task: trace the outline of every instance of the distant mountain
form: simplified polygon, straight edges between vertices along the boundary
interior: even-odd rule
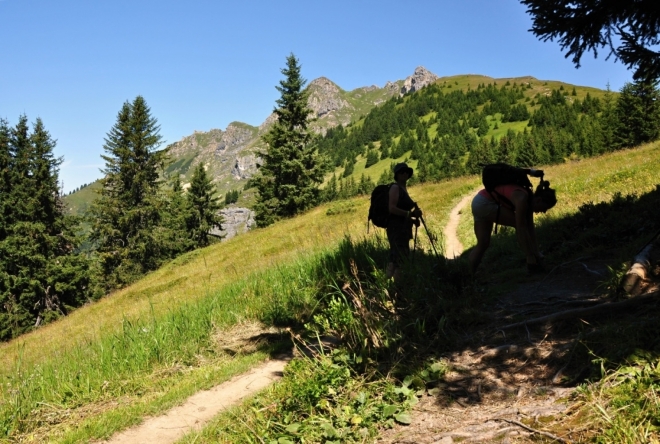
[[[327,78],[321,77],[309,82],[308,89],[310,93],[308,104],[316,119],[311,125],[313,131],[324,135],[330,128],[358,122],[374,108],[392,98],[415,92],[432,83],[436,83],[447,91],[459,89],[464,90],[476,88],[480,84],[502,84],[506,82],[533,83],[535,88],[527,93],[548,94],[551,89],[563,85],[569,89],[574,86],[560,82],[538,80],[532,77],[525,77],[497,79],[481,75],[463,75],[440,78],[423,67],[419,67],[406,79],[387,83],[382,87],[372,85],[346,91]],[[200,163],[204,165],[222,196],[229,190],[242,190],[250,177],[256,172],[259,154],[266,147],[260,137],[270,129],[276,117],[273,113],[257,127],[241,122],[232,122],[224,130],[215,129],[205,132],[197,131],[168,146],[172,161],[166,171],[167,175],[179,174],[184,187],[188,186],[194,167]],[[96,195],[92,192],[99,186],[92,186],[67,196],[65,200],[73,213],[80,213]],[[252,206],[254,190],[246,190],[239,199],[237,207]],[[593,88],[576,87],[580,93],[589,92],[597,95],[604,91]],[[364,168],[357,168],[356,173],[360,173]],[[501,131],[507,129],[503,124]]]
[[[168,146],[172,162],[165,172],[169,175],[179,174],[184,187],[188,186],[194,167],[200,163],[204,164],[208,172],[213,178],[217,188],[223,196],[229,190],[242,189],[249,178],[255,173],[259,152],[265,148],[261,136],[270,128],[276,116],[272,113],[258,128],[242,122],[231,122],[225,130],[213,129],[207,132],[197,131]],[[323,134],[330,128],[341,124],[346,125],[360,117],[366,115],[371,109],[392,97],[416,90],[436,80],[438,76],[419,66],[407,79],[386,83],[382,88],[374,85],[357,88],[351,91],[346,91],[327,78],[321,77],[310,82],[307,87],[310,92],[308,104],[317,120],[311,125],[313,131]],[[94,186],[90,189],[86,189],[73,193],[64,199],[72,212],[79,213],[88,207],[88,200],[95,198]],[[252,200],[250,193],[243,194],[238,203]]]
[[[168,146],[173,162],[167,169],[168,174],[180,174],[184,187],[188,183],[194,167],[203,162],[221,194],[234,189],[241,189],[250,177],[255,173],[260,151],[266,148],[260,137],[268,131],[276,117],[272,113],[262,124],[256,127],[240,122],[231,122],[225,130],[215,129],[205,132],[196,132]],[[323,134],[330,128],[340,125],[347,125],[358,118],[367,114],[370,110],[394,96],[417,89],[437,79],[437,76],[422,67],[418,67],[408,79],[387,83],[384,87],[372,86],[358,88],[351,91],[346,91],[324,76],[309,82],[308,89],[310,93],[308,103],[316,120],[310,125],[313,131]]]

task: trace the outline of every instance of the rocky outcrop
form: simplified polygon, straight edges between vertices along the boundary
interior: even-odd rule
[[[233,177],[237,180],[244,179],[249,179],[254,173],[257,169],[257,165],[260,159],[256,156],[252,154],[236,158],[234,164],[231,169],[231,173]]]
[[[273,123],[277,120],[277,116],[275,113],[271,113],[265,120],[258,128],[259,135],[263,134],[269,130]]]
[[[192,151],[213,151],[219,142],[220,143],[224,135],[224,131],[217,129],[212,129],[211,131],[205,132],[195,130],[193,134],[183,138],[179,141],[169,145],[169,154],[174,158],[184,156]]]
[[[230,239],[238,234],[247,232],[255,226],[254,213],[251,209],[230,206],[221,210],[220,213],[225,221],[222,224],[222,230],[215,229],[210,232],[213,234],[223,236],[223,241]]]
[[[397,83],[392,82],[389,81],[385,84],[384,88],[386,91],[391,92],[400,92],[400,89]]]
[[[255,136],[254,131],[247,127],[243,124],[231,123],[225,131],[216,147],[216,155],[220,155],[231,152],[233,153],[242,150]]]
[[[341,89],[335,84],[325,77],[321,77],[312,81],[309,86],[310,93],[308,101],[308,106],[314,113],[316,118],[320,118],[334,111],[352,106],[340,96]]]
[[[425,68],[420,66],[415,69],[413,74],[405,79],[404,84],[401,89],[401,95],[411,92],[414,92],[436,81],[439,77],[429,71]]]

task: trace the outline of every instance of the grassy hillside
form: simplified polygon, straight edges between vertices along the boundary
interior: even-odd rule
[[[137,422],[142,416],[158,414],[198,390],[225,380],[276,351],[286,338],[245,353],[229,355],[218,340],[243,322],[299,328],[333,291],[335,267],[348,267],[346,254],[358,254],[358,247],[340,255],[347,235],[357,244],[366,238],[377,269],[382,269],[386,258],[380,229],[366,235],[367,197],[362,197],[323,205],[299,217],[256,230],[223,243],[182,256],[132,286],[79,309],[63,319],[0,347],[0,434],[13,441],[50,436],[53,442],[81,442],[102,438]],[[658,220],[651,220],[640,226],[635,218],[628,219],[635,227],[624,231],[626,236],[616,235],[628,222],[612,225],[604,213],[591,224],[596,224],[581,237],[576,235],[576,227],[582,226],[580,205],[612,201],[613,192],[648,194],[660,180],[659,143],[636,149],[546,168],[546,177],[558,187],[559,205],[540,220],[539,236],[551,267],[597,251],[598,235],[612,239],[606,248],[611,267],[618,270],[623,259],[657,229]],[[460,198],[480,184],[477,177],[469,176],[455,180],[411,187],[410,192],[424,210],[431,234],[439,235],[451,209]],[[520,259],[513,237],[505,232],[484,260],[486,271],[498,273],[497,258],[513,257],[513,265]],[[431,298],[442,302],[443,297],[433,291],[456,277],[443,277],[442,281],[419,280]],[[448,326],[458,317],[479,319],[479,303],[458,313],[447,311]],[[463,225],[463,241],[471,246],[468,216]],[[214,442],[211,428],[195,442]],[[521,276],[507,271],[503,276],[510,283]],[[423,249],[429,252],[429,245],[422,231],[419,238]],[[569,236],[558,244],[552,244],[552,237]],[[606,232],[597,224],[600,219],[609,223]],[[443,345],[435,344],[433,349],[441,353]]]
[[[424,180],[437,180],[476,172],[479,164],[500,161],[527,166],[548,162],[560,162],[569,157],[581,158],[605,151],[609,145],[594,137],[585,137],[584,133],[600,135],[604,132],[597,118],[607,98],[615,100],[615,95],[599,89],[572,85],[555,81],[541,81],[530,77],[495,79],[483,76],[467,75],[441,78],[433,85],[405,97],[391,99],[344,129],[331,130],[319,143],[320,150],[330,158],[335,168],[326,177],[327,182],[333,175],[340,179],[358,181],[363,175],[374,182],[378,182],[384,166],[404,159],[421,160],[419,179]],[[366,158],[375,154],[380,161],[366,168]],[[534,121],[533,115],[540,111],[540,118]],[[523,112],[514,111],[522,106]],[[562,117],[543,118],[548,115]]]
[[[64,197],[64,202],[69,213],[76,215],[83,215],[87,210],[93,201],[97,198],[97,193],[101,187],[101,182],[98,180],[85,187],[75,192]]]
[[[215,184],[221,196],[228,191],[243,188],[247,182],[246,178],[237,179],[229,173],[237,157],[244,157],[264,148],[260,137],[268,127],[259,128],[239,122],[231,122],[231,133],[239,132],[244,139],[237,146],[240,152],[233,153],[226,158],[220,159],[215,149],[221,142],[224,132],[216,129],[205,132],[197,132],[171,145],[173,154],[171,163],[166,170],[167,174],[179,173],[184,184],[189,180],[192,169],[200,161],[209,167],[208,171],[215,179]],[[458,75],[439,78],[436,83],[445,94],[455,91],[476,90],[479,85],[493,84],[500,88],[504,86],[525,85],[524,98],[518,102],[526,105],[530,112],[540,109],[537,101],[532,107],[532,101],[539,96],[546,96],[554,89],[563,91],[569,104],[576,100],[584,100],[588,93],[593,98],[602,99],[606,92],[602,89],[573,85],[564,82],[540,80],[528,76],[513,78],[495,78],[479,75]],[[322,133],[338,123],[352,122],[353,127],[360,127],[371,110],[388,100],[395,94],[391,91],[384,88],[366,87],[348,91],[338,88],[337,99],[344,101],[348,105],[318,119],[313,126]],[[502,122],[502,114],[496,114],[488,117],[489,129],[484,138],[489,139],[494,136],[498,140],[510,130],[521,132],[527,127],[528,121],[516,122]],[[365,168],[366,158],[358,153],[354,170],[350,177],[357,181],[363,174],[375,182],[379,179],[382,173],[395,159],[382,159],[378,164]],[[87,207],[94,195],[90,190],[84,189],[64,198],[75,214],[81,214],[80,210]],[[254,202],[254,190],[246,190],[236,205],[250,207]],[[341,178],[345,169],[343,165],[335,168],[327,176],[326,181],[334,174]],[[432,125],[428,130],[431,140],[436,136],[436,126]],[[409,152],[406,156],[397,156],[397,161],[411,157]],[[427,121],[433,113],[421,117],[420,121]],[[399,141],[401,135],[396,135],[395,142]],[[402,81],[398,81],[396,85],[401,86]],[[425,94],[423,90],[415,94]],[[376,150],[381,145],[377,141]]]

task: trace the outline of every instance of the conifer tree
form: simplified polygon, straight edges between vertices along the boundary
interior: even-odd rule
[[[187,192],[186,196],[191,210],[187,226],[190,237],[196,247],[203,247],[209,245],[209,234],[210,230],[217,227],[221,229],[222,218],[218,213],[221,207],[219,200],[215,195],[215,187],[207,175],[203,164],[199,163],[195,169],[192,176],[190,187]]]
[[[615,133],[618,145],[624,147],[631,147],[657,139],[660,134],[660,94],[654,82],[638,81],[625,84],[618,99],[615,111],[617,122]]]
[[[280,70],[285,77],[276,88],[282,95],[276,102],[275,112],[277,119],[271,129],[263,138],[267,145],[259,171],[254,180],[258,190],[257,202],[255,206],[255,219],[259,227],[267,226],[281,218],[292,216],[309,208],[318,202],[319,192],[318,186],[323,180],[323,164],[312,141],[312,136],[308,130],[309,116],[312,111],[307,106],[308,91],[302,89],[307,81],[301,77],[299,60],[291,53],[286,60],[286,68]]]
[[[139,96],[131,103],[125,102],[118,114],[116,123],[108,133],[103,147],[107,155],[102,156],[106,164],[101,190],[90,211],[90,221],[92,225],[91,238],[95,245],[106,289],[121,287],[148,271],[156,269],[168,255],[163,245],[161,218],[162,200],[160,192],[159,170],[166,160],[166,152],[157,150],[161,143],[158,125],[143,97]]]
[[[8,124],[5,120],[0,119],[0,243],[6,238],[8,219],[7,221],[8,213],[11,209],[8,201],[11,188],[10,175],[11,157],[9,139],[10,141],[10,130]]]
[[[75,252],[81,242],[75,235],[78,225],[76,219],[65,214],[58,185],[58,170],[61,160],[53,156],[54,143],[40,119],[36,121],[30,134],[26,116],[21,116],[16,127],[8,131],[6,124],[0,124],[0,161],[4,165],[2,201],[4,231],[0,237],[0,304],[5,310],[0,311],[0,339],[8,339],[16,336],[43,322],[65,314],[69,308],[79,306],[89,297],[89,264],[86,258]]]
[[[603,97],[603,110],[600,116],[604,148],[606,150],[611,150],[616,148],[615,139],[615,132],[617,124],[617,119],[615,111],[616,101],[610,89],[610,86],[608,82],[606,89],[606,91]]]
[[[167,257],[175,257],[180,254],[194,249],[194,244],[188,232],[187,227],[188,222],[191,217],[191,208],[189,202],[184,193],[179,174],[177,172],[171,181],[171,188],[165,193],[166,201],[165,205],[166,211],[162,213],[163,220],[165,248],[167,252]]]

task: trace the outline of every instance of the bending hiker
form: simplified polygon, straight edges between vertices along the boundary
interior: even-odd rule
[[[515,227],[517,239],[526,257],[528,272],[538,272],[543,270],[542,265],[543,256],[539,251],[536,238],[533,218],[534,213],[544,213],[555,205],[557,201],[555,190],[550,188],[550,182],[542,180],[535,192],[532,193],[531,184],[526,176],[528,174],[538,177],[543,177],[543,170],[522,169],[500,164],[494,166],[515,169],[520,179],[512,183],[494,186],[492,191],[487,190],[488,185],[475,196],[472,202],[472,211],[474,219],[474,230],[477,240],[477,244],[470,254],[469,259],[470,267],[473,273],[480,263],[490,243],[493,224]],[[486,170],[484,170],[484,183],[486,184]]]
[[[386,230],[390,248],[389,261],[386,272],[388,277],[393,277],[396,284],[400,279],[400,267],[404,258],[408,258],[410,254],[410,250],[409,241],[413,238],[412,233],[412,227],[415,222],[411,217],[422,217],[422,212],[408,194],[406,187],[406,182],[413,176],[413,169],[409,167],[406,163],[400,163],[394,166],[394,178],[395,182],[390,186],[389,193],[389,216]]]

